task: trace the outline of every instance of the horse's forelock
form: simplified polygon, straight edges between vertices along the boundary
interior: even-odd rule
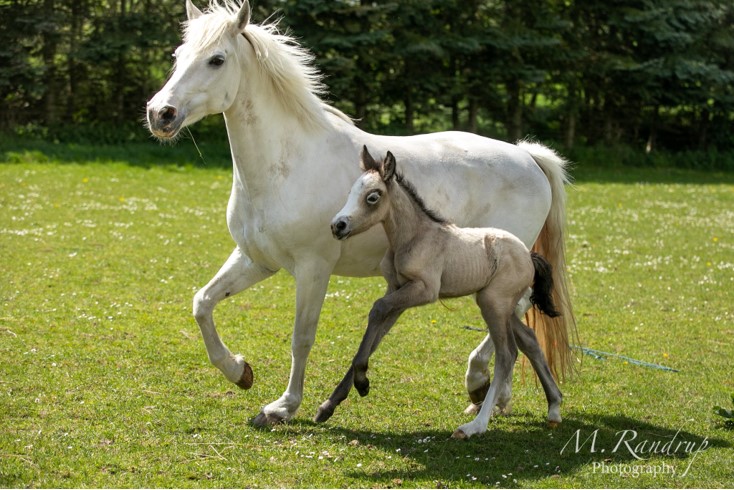
[[[233,27],[236,20],[226,7],[212,3],[202,16],[192,20],[185,21],[183,25],[184,27],[183,39],[184,43],[195,54],[207,51],[213,45],[217,43]]]

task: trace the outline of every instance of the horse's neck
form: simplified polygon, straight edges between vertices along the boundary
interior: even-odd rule
[[[403,245],[412,241],[419,235],[421,235],[436,224],[432,221],[420,207],[397,182],[393,182],[390,194],[391,208],[383,224],[384,228],[392,249],[395,250],[399,248]]]
[[[300,146],[306,143],[312,130],[302,124],[296,117],[290,116],[279,105],[267,107],[260,100],[241,90],[239,100],[224,114],[235,172],[245,187],[253,196],[270,193],[269,186],[276,182],[273,178],[273,172],[288,174],[291,166],[295,164],[293,156],[300,154]]]

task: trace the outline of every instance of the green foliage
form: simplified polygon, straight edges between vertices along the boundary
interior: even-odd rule
[[[256,23],[274,16],[314,51],[331,93],[330,100],[358,120],[363,129],[381,133],[410,134],[432,130],[462,129],[514,140],[528,135],[559,142],[570,149],[576,144],[628,145],[649,150],[729,150],[734,148],[734,36],[734,6],[728,0],[575,0],[571,1],[543,0],[265,0],[253,2]],[[89,141],[93,127],[106,142],[130,141],[130,127],[142,118],[146,100],[161,86],[171,66],[170,54],[180,41],[180,22],[185,19],[184,0],[86,0],[13,0],[0,3],[0,129],[11,130],[28,125],[46,128],[55,139]],[[114,137],[106,128],[123,127],[126,135]]]

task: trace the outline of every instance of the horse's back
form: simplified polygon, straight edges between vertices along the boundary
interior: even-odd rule
[[[380,155],[389,150],[394,154],[406,176],[416,187],[428,206],[459,226],[482,227],[494,227],[509,230],[529,246],[535,241],[549,211],[552,197],[548,179],[529,153],[516,145],[464,132],[451,131],[403,137],[371,136],[370,148],[374,147]]]

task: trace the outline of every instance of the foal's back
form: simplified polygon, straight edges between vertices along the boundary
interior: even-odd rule
[[[511,295],[524,290],[531,284],[533,276],[533,266],[528,249],[517,237],[506,231],[495,228],[461,228],[454,225],[444,226],[436,232],[443,235],[443,260],[438,256],[436,263],[441,269],[441,283],[439,296],[444,298],[464,296],[475,293],[488,287],[497,276],[503,277],[493,287],[501,288]]]

